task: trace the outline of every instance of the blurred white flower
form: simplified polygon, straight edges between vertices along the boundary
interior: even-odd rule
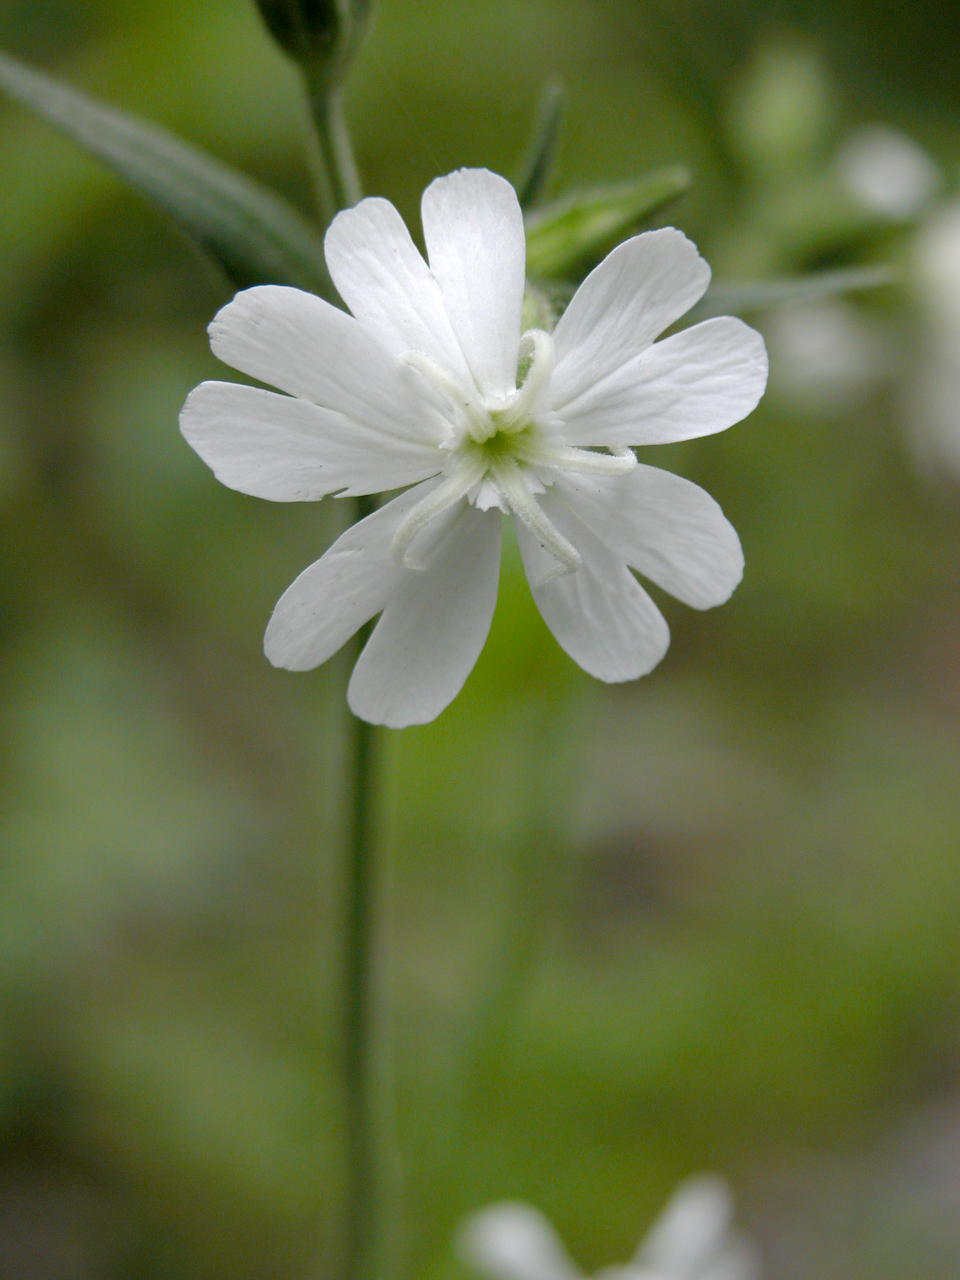
[[[513,516],[525,569],[539,609],[560,644],[585,670],[605,681],[631,680],[651,670],[668,647],[668,626],[631,569],[698,609],[724,602],[743,574],[739,539],[712,498],[691,482],[636,462],[631,446],[684,440],[724,430],[753,410],[766,384],[766,356],[761,337],[734,317],[713,318],[655,344],[654,338],[688,311],[706,289],[710,271],[686,237],[671,228],[641,234],[620,245],[584,280],[553,332],[520,329],[526,273],[522,214],[510,183],[484,170],[462,170],[431,183],[422,200],[427,265],[392,204],[371,198],[334,218],[324,241],[328,269],[351,315],[294,288],[267,286],[243,291],[217,315],[210,328],[212,348],[226,363],[286,393],[220,382],[204,382],[189,397],[180,418],[184,435],[223,483],[253,496],[289,501],[406,490],[348,531],[281,598],[266,630],[265,651],[274,664],[302,671],[325,661],[371,617],[382,614],[353,671],[347,698],[357,716],[396,727],[431,720],[454,698],[479,655],[491,621],[499,573],[501,512]]]
[[[886,219],[907,219],[921,213],[941,186],[942,180],[939,169],[925,150],[902,132],[880,123],[861,127],[848,135],[836,156],[835,167],[841,182],[851,196],[868,211]]]
[[[763,325],[772,358],[771,394],[784,396],[804,411],[831,412],[851,410],[861,404],[890,369],[890,344],[880,327],[873,327],[853,305],[840,299],[826,299],[782,306],[771,313]]]
[[[753,1243],[732,1227],[733,1205],[728,1186],[718,1177],[702,1175],[682,1183],[640,1244],[632,1262],[600,1271],[595,1280],[757,1280],[760,1268]],[[506,1202],[488,1207],[467,1220],[459,1236],[460,1252],[472,1268],[490,1280],[583,1280],[583,1273],[571,1260],[550,1222],[535,1209],[522,1203]]]

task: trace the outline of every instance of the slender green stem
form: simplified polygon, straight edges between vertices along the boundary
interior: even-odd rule
[[[342,1079],[345,1114],[343,1235],[341,1264],[343,1280],[374,1280],[380,1248],[380,1184],[376,1143],[375,1097],[378,1081],[374,1019],[375,796],[377,784],[375,728],[356,717],[350,717],[348,780],[349,810],[347,831],[343,971]],[[314,168],[320,217],[325,227],[340,210],[359,201],[361,191],[338,84],[326,75],[307,73],[306,84],[315,138]],[[354,520],[361,520],[375,509],[374,499],[360,496],[355,502]],[[353,654],[356,658],[369,633],[370,623],[356,637]]]
[[[314,176],[318,206],[324,228],[340,210],[356,204],[361,197],[361,188],[352,146],[343,111],[341,86],[318,76],[307,80],[307,90],[315,138]]]
[[[359,1280],[372,1275],[372,1262],[377,1250],[378,1193],[374,1131],[375,1066],[373,1060],[373,992],[374,827],[373,796],[376,781],[374,727],[355,717],[351,717],[351,785],[346,893],[343,989],[343,1071],[345,1114],[345,1191],[343,1261],[343,1280]]]
[[[349,739],[348,815],[342,1008],[343,1012],[342,1062],[345,1117],[344,1217],[342,1255],[342,1280],[373,1280],[377,1266],[381,1193],[375,1136],[378,1075],[375,1059],[375,925],[374,918],[376,871],[374,856],[376,829],[375,799],[378,783],[377,730],[370,724],[351,715]],[[360,497],[354,502],[357,521],[372,513],[376,504],[370,497]],[[373,625],[369,622],[354,640],[354,658],[362,648]]]

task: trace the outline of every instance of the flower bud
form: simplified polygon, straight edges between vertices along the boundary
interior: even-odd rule
[[[297,62],[309,80],[323,79],[333,82],[340,80],[354,51],[368,15],[371,0],[255,0],[267,28],[280,47]]]
[[[528,274],[540,281],[582,277],[585,272],[618,243],[633,232],[667,203],[683,193],[690,186],[690,175],[686,169],[674,165],[622,183],[592,190],[576,191],[549,205],[540,207],[528,213],[526,221],[527,239],[526,265]]]

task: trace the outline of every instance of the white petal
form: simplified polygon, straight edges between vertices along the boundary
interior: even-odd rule
[[[590,390],[650,344],[662,331],[679,318],[701,297],[709,281],[711,271],[690,240],[672,227],[640,234],[616,247],[584,280],[557,324],[554,334],[556,365],[553,384],[553,406],[559,410]]]
[[[209,329],[212,350],[221,360],[242,372],[294,395],[340,412],[388,435],[424,440],[437,438],[430,428],[434,409],[420,379],[391,356],[352,316],[313,295],[294,288],[270,285],[251,288],[240,293],[216,315]]]
[[[381,198],[369,198],[335,216],[325,236],[325,257],[334,284],[354,316],[386,349],[399,357],[410,351],[421,351],[468,385],[471,377],[449,319],[439,285],[416,247],[400,215],[391,203]]]
[[[610,447],[673,442],[720,432],[742,419],[756,407],[767,381],[767,356],[761,335],[734,317],[718,317],[701,323],[657,343],[580,396],[562,412],[569,444],[604,444]]]
[[[579,1280],[580,1274],[570,1259],[552,1225],[539,1211],[523,1203],[505,1202],[493,1205],[471,1216],[464,1225],[459,1236],[460,1250],[468,1264],[490,1280]]]
[[[348,690],[348,703],[358,717],[397,728],[433,720],[456,696],[477,659],[486,638],[496,601],[500,554],[500,512],[482,512],[462,502],[429,526],[435,533],[434,547],[422,569],[406,570],[355,667]]]
[[[274,665],[293,670],[307,670],[327,660],[368,620],[385,607],[405,572],[396,562],[392,549],[392,536],[411,508],[428,493],[433,481],[411,489],[350,528],[330,548],[321,559],[306,568],[279,599],[267,628],[264,645],[266,656]]]
[[[640,465],[624,475],[600,476],[570,475],[561,482],[563,492],[577,513],[615,554],[673,596],[696,608],[710,608],[726,601],[743,576],[743,555],[738,536],[714,499],[696,484],[661,469]]]
[[[732,1216],[732,1197],[724,1181],[714,1176],[703,1175],[686,1180],[676,1191],[643,1241],[636,1257],[636,1262],[668,1275],[698,1275],[700,1270],[713,1260],[725,1244]]]
[[[277,501],[313,500],[334,492],[350,494],[376,493],[414,483],[437,473],[443,464],[438,449],[411,441],[390,438],[307,401],[248,386],[205,381],[190,394],[180,414],[182,434],[223,484],[244,493]]]
[[[476,382],[483,391],[504,395],[515,390],[522,307],[525,283],[525,238],[522,214],[513,187],[504,179],[484,169],[463,169],[430,183],[422,200],[423,229],[430,267],[442,290],[446,308]]]
[[[539,499],[546,515],[574,545],[583,557],[580,569],[558,576],[549,576],[556,567],[555,561],[518,522],[517,533],[526,572],[537,606],[560,645],[588,673],[604,681],[616,682],[634,679],[649,672],[661,660],[669,644],[669,631],[662,615],[629,570],[623,557],[609,550],[589,528],[571,515],[556,495],[548,492]]]

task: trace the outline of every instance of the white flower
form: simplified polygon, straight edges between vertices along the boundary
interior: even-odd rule
[[[705,1174],[682,1183],[640,1245],[631,1263],[599,1272],[595,1280],[757,1280],[759,1273],[756,1251],[750,1241],[732,1229],[732,1199],[724,1181]],[[583,1280],[583,1274],[571,1260],[550,1223],[535,1209],[522,1203],[506,1202],[489,1207],[467,1220],[458,1240],[465,1259],[477,1272],[491,1280]]]
[[[753,410],[766,384],[766,359],[761,337],[735,318],[711,319],[654,345],[654,338],[692,307],[708,285],[709,270],[690,242],[673,228],[640,234],[617,247],[581,285],[552,334],[536,329],[520,333],[525,281],[523,220],[512,186],[486,170],[461,170],[430,184],[421,204],[429,267],[390,202],[369,198],[333,219],[324,248],[331,277],[352,315],[295,288],[264,286],[243,291],[217,315],[210,328],[213,351],[227,363],[287,394],[220,382],[202,383],[189,397],[180,418],[184,435],[223,483],[251,495],[287,502],[406,489],[347,532],[283,594],[267,627],[265,651],[275,665],[302,671],[324,662],[373,615],[382,614],[353,671],[347,698],[357,716],[396,727],[432,720],[456,695],[481,652],[494,608],[499,568],[501,511],[514,517],[525,569],[538,606],[560,644],[587,671],[605,681],[631,680],[651,670],[667,650],[668,626],[630,569],[697,608],[724,602],[742,575],[738,537],[711,498],[688,480],[636,463],[631,446],[682,440],[723,430]]]
[[[771,312],[764,325],[767,341],[772,357],[771,394],[782,394],[796,408],[808,413],[852,411],[874,393],[879,380],[889,375],[894,361],[882,327],[870,323],[853,304],[837,297],[783,305]]]
[[[842,185],[863,208],[880,217],[896,220],[911,218],[921,214],[942,184],[941,174],[928,153],[908,136],[883,124],[864,125],[850,134],[836,154],[835,168]]]

